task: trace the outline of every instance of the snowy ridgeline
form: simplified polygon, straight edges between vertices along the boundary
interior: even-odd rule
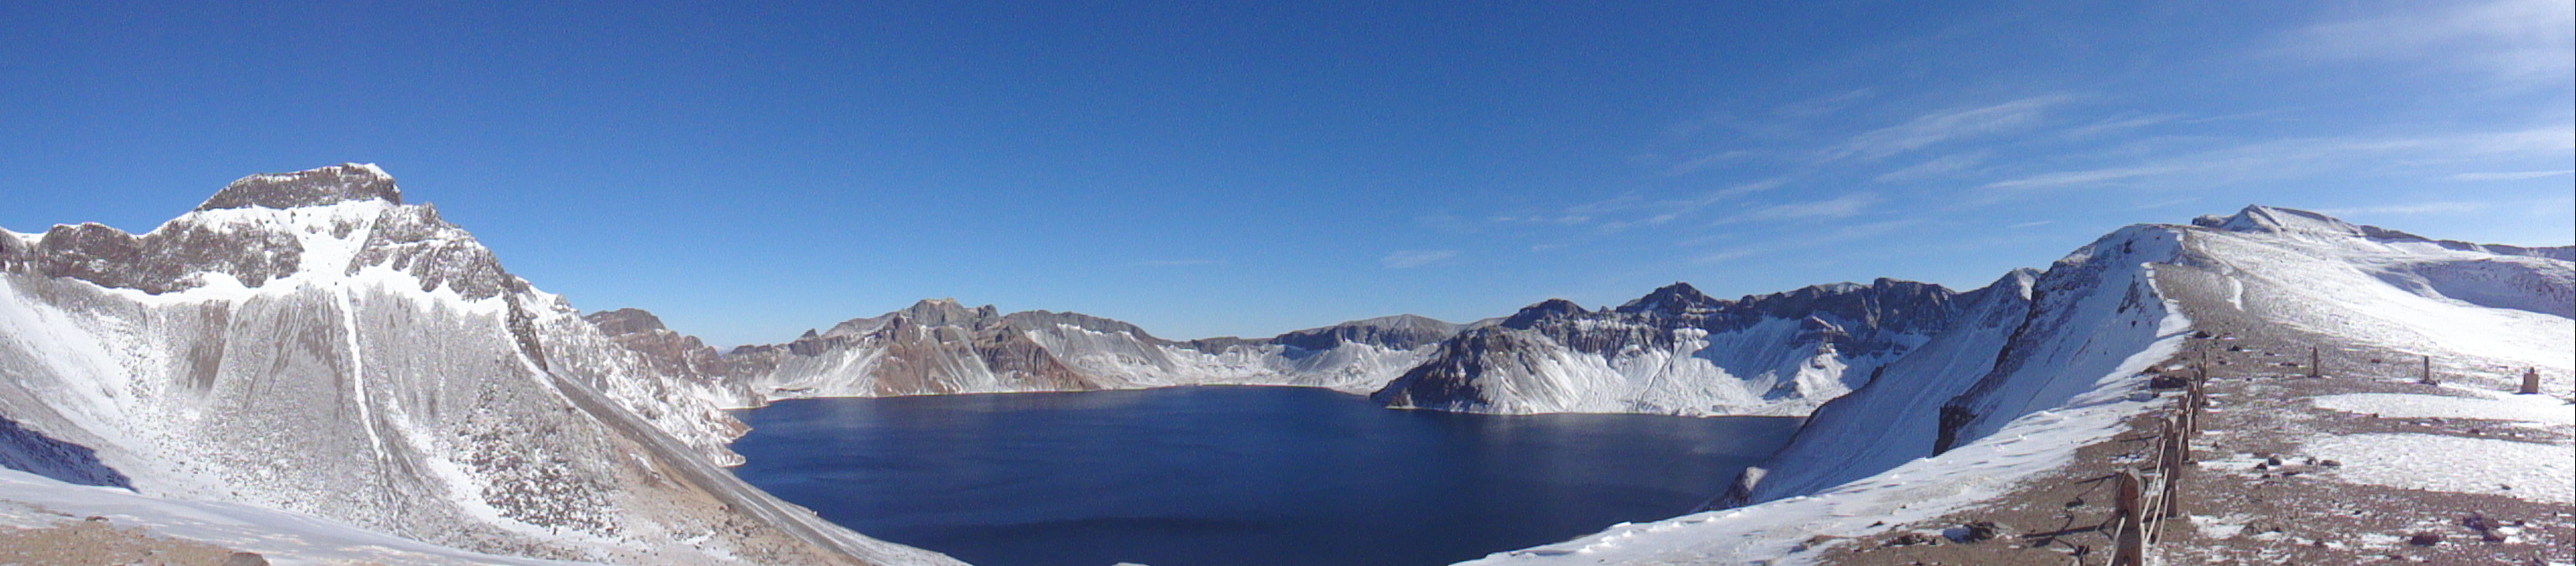
[[[465,551],[522,557],[645,564],[938,564],[945,558],[858,537],[740,483],[718,466],[737,458],[723,448],[743,428],[719,411],[720,385],[652,371],[643,356],[609,339],[561,300],[503,271],[487,249],[425,205],[404,205],[390,178],[371,166],[347,165],[237,180],[198,209],[139,236],[92,224],[0,238],[0,408],[14,460],[48,459],[54,479],[127,487],[144,496],[272,509]]]
[[[775,344],[718,352],[632,308],[578,316],[568,303],[507,274],[483,247],[425,205],[404,205],[390,178],[371,166],[352,165],[241,179],[195,211],[139,236],[92,224],[0,238],[0,437],[0,462],[62,481],[127,487],[161,504],[87,497],[55,512],[112,503],[180,533],[214,503],[272,510],[430,543],[464,553],[641,564],[944,564],[945,557],[862,538],[742,484],[719,467],[739,460],[723,447],[743,429],[720,410],[782,398],[1113,389],[1199,384],[1297,385],[1370,395],[1389,406],[1497,413],[1591,412],[1814,415],[1787,449],[1736,482],[1725,503],[1758,505],[1615,529],[1589,538],[1495,557],[1496,561],[1647,561],[1691,557],[1778,558],[1806,538],[1933,515],[1992,496],[2109,434],[2148,403],[2130,399],[2142,369],[2167,357],[2189,327],[2158,278],[2184,272],[2228,281],[2230,305],[2313,331],[2543,368],[2563,390],[2569,367],[2570,250],[2440,242],[2296,211],[2253,207],[2233,217],[2121,229],[2042,271],[2018,270],[1974,292],[1887,279],[1720,300],[1678,283],[1612,309],[1549,300],[1503,317],[1459,325],[1406,315],[1262,337],[1164,340],[1123,322],[1071,313],[1005,313],[938,299]],[[52,488],[5,477],[0,500]]]
[[[2159,284],[2189,277],[2223,290],[2190,306],[2247,313],[2262,322],[2395,350],[2438,354],[2468,367],[2538,369],[2547,391],[2567,391],[2576,360],[2576,329],[2568,317],[2576,249],[2491,246],[2433,240],[2288,209],[2251,207],[2233,217],[2202,217],[2191,226],[2143,225],[2118,230],[2027,279],[2019,301],[1996,293],[1964,308],[1970,314],[1905,357],[1886,363],[1876,379],[1819,409],[1784,450],[1744,476],[1720,503],[1736,507],[1613,529],[1559,544],[1497,554],[1470,564],[1810,563],[1810,539],[1869,535],[1988,502],[2030,477],[2066,466],[2078,448],[2105,442],[2125,429],[2124,420],[2167,402],[2142,394],[2146,370],[2172,358],[2192,328],[2178,296]],[[2338,480],[2434,491],[2493,493],[2497,484],[2521,486],[2512,497],[2564,505],[2576,487],[2566,479],[2576,446],[2415,434],[2378,434],[2305,438],[2302,453],[2364,463]],[[2387,415],[2499,420],[2563,432],[2576,430],[2576,410],[2557,397],[2505,395],[2450,385],[2444,395],[2352,394],[2313,398],[2316,409]]]
[[[1578,412],[1696,415],[1802,415],[1866,382],[1876,368],[1931,340],[1965,312],[1960,305],[2014,292],[2008,285],[1960,294],[1932,284],[1880,280],[1869,285],[1837,284],[1733,300],[1711,299],[1686,284],[1671,285],[1621,307],[1590,310],[1555,299],[1508,316],[1460,325],[1409,315],[1355,321],[1266,338],[1159,339],[1128,323],[1073,313],[1035,311],[1001,314],[990,306],[967,308],[949,299],[927,300],[901,311],[847,321],[785,344],[744,346],[722,355],[662,327],[650,314],[630,309],[591,314],[609,333],[674,366],[695,364],[748,405],[773,399],[1033,391],[1075,391],[1217,384],[1310,386],[1372,396],[1392,407],[1507,414]]]

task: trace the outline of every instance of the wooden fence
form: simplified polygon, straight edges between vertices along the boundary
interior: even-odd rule
[[[2145,466],[2120,470],[2115,505],[2112,566],[2145,566],[2145,549],[2161,540],[2167,522],[2186,516],[2181,500],[2182,487],[2193,464],[2190,441],[2200,431],[2198,420],[2206,405],[2207,370],[2205,361],[2183,387],[2184,396],[2160,422],[2156,445]]]

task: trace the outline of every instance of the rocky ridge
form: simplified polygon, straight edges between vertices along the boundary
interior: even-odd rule
[[[685,357],[688,343],[645,331],[612,339],[563,301],[508,273],[486,248],[424,204],[404,204],[392,178],[373,166],[350,164],[294,173],[255,175],[230,184],[196,209],[139,236],[92,223],[0,238],[0,406],[25,446],[74,445],[40,457],[83,461],[42,469],[111,470],[134,492],[163,498],[228,502],[295,512],[440,545],[501,555],[638,564],[944,564],[945,557],[859,537],[742,484],[718,466],[739,460],[723,447],[743,429],[718,409],[725,390],[689,365],[658,365],[634,348],[662,342]]]

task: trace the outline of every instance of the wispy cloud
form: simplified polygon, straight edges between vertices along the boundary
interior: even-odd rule
[[[2053,172],[2033,175],[1988,183],[1984,187],[1992,189],[2019,189],[2046,188],[2092,184],[2173,172],[2183,170],[2181,165],[2157,165],[2137,167],[2121,167]]]
[[[1129,264],[1131,266],[1147,267],[1162,266],[1192,266],[1221,264],[1221,261],[1205,259],[1180,259],[1178,260],[1153,260],[1141,261]]]
[[[1810,117],[1830,114],[1875,96],[1875,89],[1865,87],[1846,92],[1798,101],[1778,107],[1773,114],[1786,117]]]
[[[2502,181],[2531,179],[2565,175],[2576,174],[2576,170],[2553,170],[2549,171],[2499,172],[2483,172],[2463,173],[2451,175],[2446,178],[2455,181]]]
[[[1458,250],[1400,250],[1388,254],[1379,260],[1383,266],[1390,269],[1406,269],[1422,267],[1445,260],[1458,255]]]
[[[2443,66],[2461,66],[2509,79],[2548,79],[2558,87],[2576,64],[2569,55],[2568,45],[2576,39],[2576,27],[2568,24],[2576,15],[2576,4],[2563,0],[2499,0],[2472,4],[2424,3],[2394,3],[2401,11],[2313,26],[2290,34],[2283,43],[2289,52],[2325,60],[2391,60],[2420,62]]]
[[[1837,227],[1820,234],[1796,238],[1774,238],[1758,243],[1727,248],[1700,255],[1691,259],[1695,263],[1715,263],[1768,254],[1814,248],[1876,237],[1921,224],[1921,219],[1900,219]]]
[[[1496,222],[1567,224],[1582,224],[1605,218],[1597,224],[1603,232],[1614,232],[1642,226],[1661,225],[1686,217],[1710,206],[1777,188],[1788,183],[1791,178],[1782,176],[1735,184],[1682,198],[1650,199],[1633,192],[1610,198],[1569,207],[1558,213],[1550,214],[1495,217]]]
[[[2164,113],[2157,114],[2111,118],[2085,125],[2067,129],[2065,134],[2070,137],[2085,138],[2107,133],[2150,126],[2175,121],[2185,116],[2181,114]]]
[[[1842,218],[1858,215],[1871,206],[1883,200],[1873,193],[1854,193],[1827,200],[1774,205],[1756,209],[1720,220],[1717,224],[1731,224],[1744,222],[1773,221],[1824,218]]]
[[[2072,99],[2061,94],[2020,99],[1990,106],[1946,110],[1922,115],[1903,124],[1863,133],[1824,151],[1827,161],[1851,158],[1876,159],[1924,148],[1946,141],[2022,130],[2038,125],[2048,109]]]
[[[2022,229],[2048,225],[2059,223],[2057,220],[2041,220],[2037,221],[2026,222],[2009,225],[2007,228],[2012,229]]]
[[[2431,202],[2427,203],[2406,204],[2317,210],[2317,212],[2330,215],[2377,214],[2414,214],[2471,212],[2490,208],[2491,204],[2483,202]]]
[[[1872,179],[1876,182],[1901,182],[1936,177],[1974,167],[1983,163],[1993,155],[1992,150],[1978,150],[1970,152],[1947,155],[1883,174]]]
[[[1681,162],[1667,169],[1665,176],[1680,176],[1689,174],[1713,165],[1740,160],[1751,155],[1752,152],[1745,150],[1730,150],[1707,155]]]
[[[2152,159],[2129,165],[2037,173],[1982,184],[1982,188],[2005,192],[2180,179],[2181,174],[2196,180],[2298,175],[2322,165],[2355,163],[2355,159],[2397,153],[2420,159],[2450,159],[2506,155],[2536,155],[2561,154],[2576,148],[2576,138],[2568,134],[2571,125],[2559,125],[2533,129],[2389,138],[2293,138],[2250,143]]]

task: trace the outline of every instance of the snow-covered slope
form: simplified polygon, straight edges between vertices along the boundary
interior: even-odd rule
[[[951,299],[936,299],[879,316],[845,321],[824,332],[811,332],[788,344],[741,346],[726,355],[733,380],[763,398],[875,396],[1024,391],[1074,391],[1207,384],[1299,385],[1363,392],[1377,387],[1427,356],[1432,344],[1457,332],[1460,326],[1411,315],[1364,320],[1261,339],[1217,338],[1181,342],[1158,338],[1129,323],[1074,313],[1031,311],[1003,314],[990,305],[968,309]]]
[[[1710,298],[1686,284],[1673,284],[1616,308],[1591,311],[1561,299],[1535,304],[1489,327],[1468,331],[1441,344],[1427,364],[1411,369],[1374,395],[1389,406],[1489,413],[1618,412],[1690,415],[1801,415],[1868,382],[1881,364],[1900,358],[1927,341],[1958,314],[1958,294],[1937,285],[1881,279],[1868,285],[1839,283],[1729,301]]]
[[[722,447],[743,429],[716,408],[726,395],[716,382],[660,372],[578,315],[566,302],[506,273],[488,250],[426,205],[404,205],[391,177],[369,165],[346,165],[237,180],[196,209],[139,236],[94,224],[55,227],[40,238],[0,237],[0,411],[25,446],[79,447],[13,455],[15,459],[78,459],[56,469],[113,471],[105,482],[158,498],[226,502],[299,513],[444,546],[500,555],[637,564],[943,564],[945,557],[858,537],[740,483],[717,466],[736,457]]]
[[[2025,478],[2066,465],[2078,448],[2110,441],[2127,419],[2165,401],[2137,396],[2150,368],[2171,358],[2193,327],[2184,309],[2227,309],[2269,324],[2391,349],[2433,354],[2460,370],[2504,373],[2506,368],[2538,367],[2546,390],[2564,391],[2576,360],[2576,329],[2567,316],[2576,247],[2537,248],[2442,241],[2341,221],[2311,212],[2256,206],[2229,217],[2204,217],[2189,225],[2138,225],[2115,231],[2037,274],[2015,273],[1969,299],[1954,324],[1905,357],[1888,363],[1873,382],[1822,407],[1783,451],[1740,479],[1720,504],[1736,507],[1613,529],[1565,543],[1499,554],[1472,564],[1802,563],[1801,543],[1817,536],[1848,537],[1941,515],[1997,497]],[[2479,405],[2477,417],[2546,410],[2547,420],[2564,417],[2564,404],[2542,399],[2552,409]],[[2160,286],[2176,281],[2223,290],[2186,303]],[[2321,400],[2380,412],[2387,396],[2353,395]],[[2311,449],[2330,452],[2371,438],[2310,440]],[[2378,480],[2416,487],[2425,480],[2409,477]],[[2405,410],[2441,412],[2411,398]]]
[[[1652,523],[1622,526],[1564,543],[1498,554],[1470,564],[1793,563],[1779,561],[1816,536],[1855,536],[1893,525],[1930,518],[2001,495],[2023,478],[2064,465],[2078,447],[2105,441],[2122,429],[2124,419],[2160,401],[2139,401],[2128,396],[2145,385],[2140,372],[2174,354],[2191,324],[2166,304],[2153,285],[2156,265],[2180,261],[2182,227],[2134,226],[2110,234],[2035,275],[2011,273],[1973,299],[1948,331],[1912,351],[1923,358],[1893,360],[1871,386],[1826,404],[1783,452],[1737,481],[1726,503],[1772,500],[1738,508],[1702,512]],[[1946,452],[1933,450],[1944,441],[1957,443]],[[1986,352],[1997,353],[1988,363],[1977,359]]]

